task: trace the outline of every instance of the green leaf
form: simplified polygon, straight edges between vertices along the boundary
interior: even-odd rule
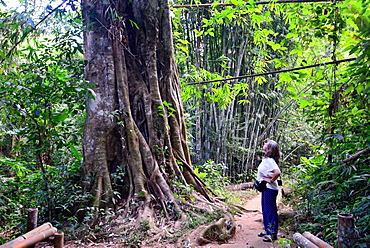
[[[359,112],[359,108],[358,110],[357,106],[354,106],[351,111],[354,116]]]
[[[73,155],[77,160],[82,161],[83,157],[79,151],[77,150],[73,144],[69,144],[69,148]]]
[[[300,108],[304,108],[308,106],[312,106],[312,103],[309,101],[304,99],[300,99],[302,100],[298,100],[300,101],[298,102],[300,106]]]
[[[296,38],[297,34],[295,33],[290,32],[290,34],[289,32],[286,36],[286,38]]]
[[[197,169],[194,169],[194,173],[200,177],[201,178],[203,178],[207,176],[207,173],[201,173],[199,172],[199,168],[195,168]]]

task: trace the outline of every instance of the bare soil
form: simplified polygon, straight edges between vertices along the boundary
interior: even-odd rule
[[[263,242],[263,238],[256,236],[263,231],[262,215],[261,206],[261,195],[259,194],[253,198],[246,203],[244,207],[250,211],[245,213],[240,216],[235,217],[236,221],[237,229],[234,239],[233,237],[227,244],[212,244],[202,247],[217,248],[267,248],[274,247],[274,244],[265,242]]]

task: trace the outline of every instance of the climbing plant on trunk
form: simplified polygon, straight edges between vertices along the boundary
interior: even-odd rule
[[[184,220],[185,217],[180,208],[179,201],[174,195],[177,184],[193,188],[210,202],[212,200],[204,184],[193,171],[187,146],[182,102],[180,96],[180,86],[173,51],[171,23],[168,2],[164,0],[142,1],[138,0],[128,1],[123,0],[101,1],[83,0],[82,5],[86,29],[84,35],[86,67],[86,78],[94,87],[91,95],[87,100],[87,113],[84,134],[84,189],[92,194],[94,207],[107,209],[122,204],[127,207],[126,210],[141,220],[149,221],[153,214],[152,210],[157,207],[171,220]]]

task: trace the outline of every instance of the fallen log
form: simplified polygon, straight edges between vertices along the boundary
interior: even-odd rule
[[[320,248],[335,248],[324,241],[314,235],[309,232],[305,231],[302,235],[316,245]]]
[[[55,227],[52,227],[42,232],[28,238],[10,246],[7,248],[23,248],[28,247],[34,245],[39,242],[51,236],[58,231],[57,230]]]
[[[12,245],[20,242],[38,234],[42,232],[51,228],[52,228],[52,224],[48,222],[40,226],[18,237],[17,238],[2,245],[0,245],[0,248],[8,248]]]
[[[252,189],[254,188],[253,184],[255,183],[252,182],[245,182],[247,183],[242,183],[234,185],[229,185],[225,187],[226,190],[233,191],[244,190],[248,189]]]
[[[319,248],[318,246],[313,243],[309,240],[299,233],[295,233],[293,236],[293,241],[302,248]]]

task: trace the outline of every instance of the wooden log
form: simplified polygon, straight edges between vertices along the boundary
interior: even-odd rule
[[[38,209],[36,208],[30,208],[28,209],[27,222],[27,230],[28,232],[33,230],[33,229],[37,228],[38,216]],[[33,248],[36,246],[32,245],[34,246],[30,246],[29,248]]]
[[[293,241],[302,248],[317,248],[319,247],[306,238],[299,233],[295,233],[293,236]]]
[[[335,248],[324,241],[314,235],[309,232],[305,231],[302,235],[316,245],[320,248]]]
[[[18,237],[17,238],[2,245],[0,245],[0,248],[8,248],[12,245],[19,242],[31,237],[48,229],[52,228],[52,224],[48,222],[40,226]]]
[[[252,189],[254,188],[253,183],[254,182],[245,182],[247,183],[242,183],[234,185],[229,185],[225,187],[226,190],[233,191],[244,190],[248,189]]]
[[[246,182],[248,183],[243,183],[241,184],[241,188],[242,190],[249,189],[253,189],[254,187],[253,182]]]
[[[29,247],[51,236],[58,231],[57,230],[55,227],[52,227],[42,232],[28,238],[10,246],[7,248],[24,248]]]
[[[62,232],[58,232],[54,234],[54,248],[63,248],[64,246],[64,233]]]

